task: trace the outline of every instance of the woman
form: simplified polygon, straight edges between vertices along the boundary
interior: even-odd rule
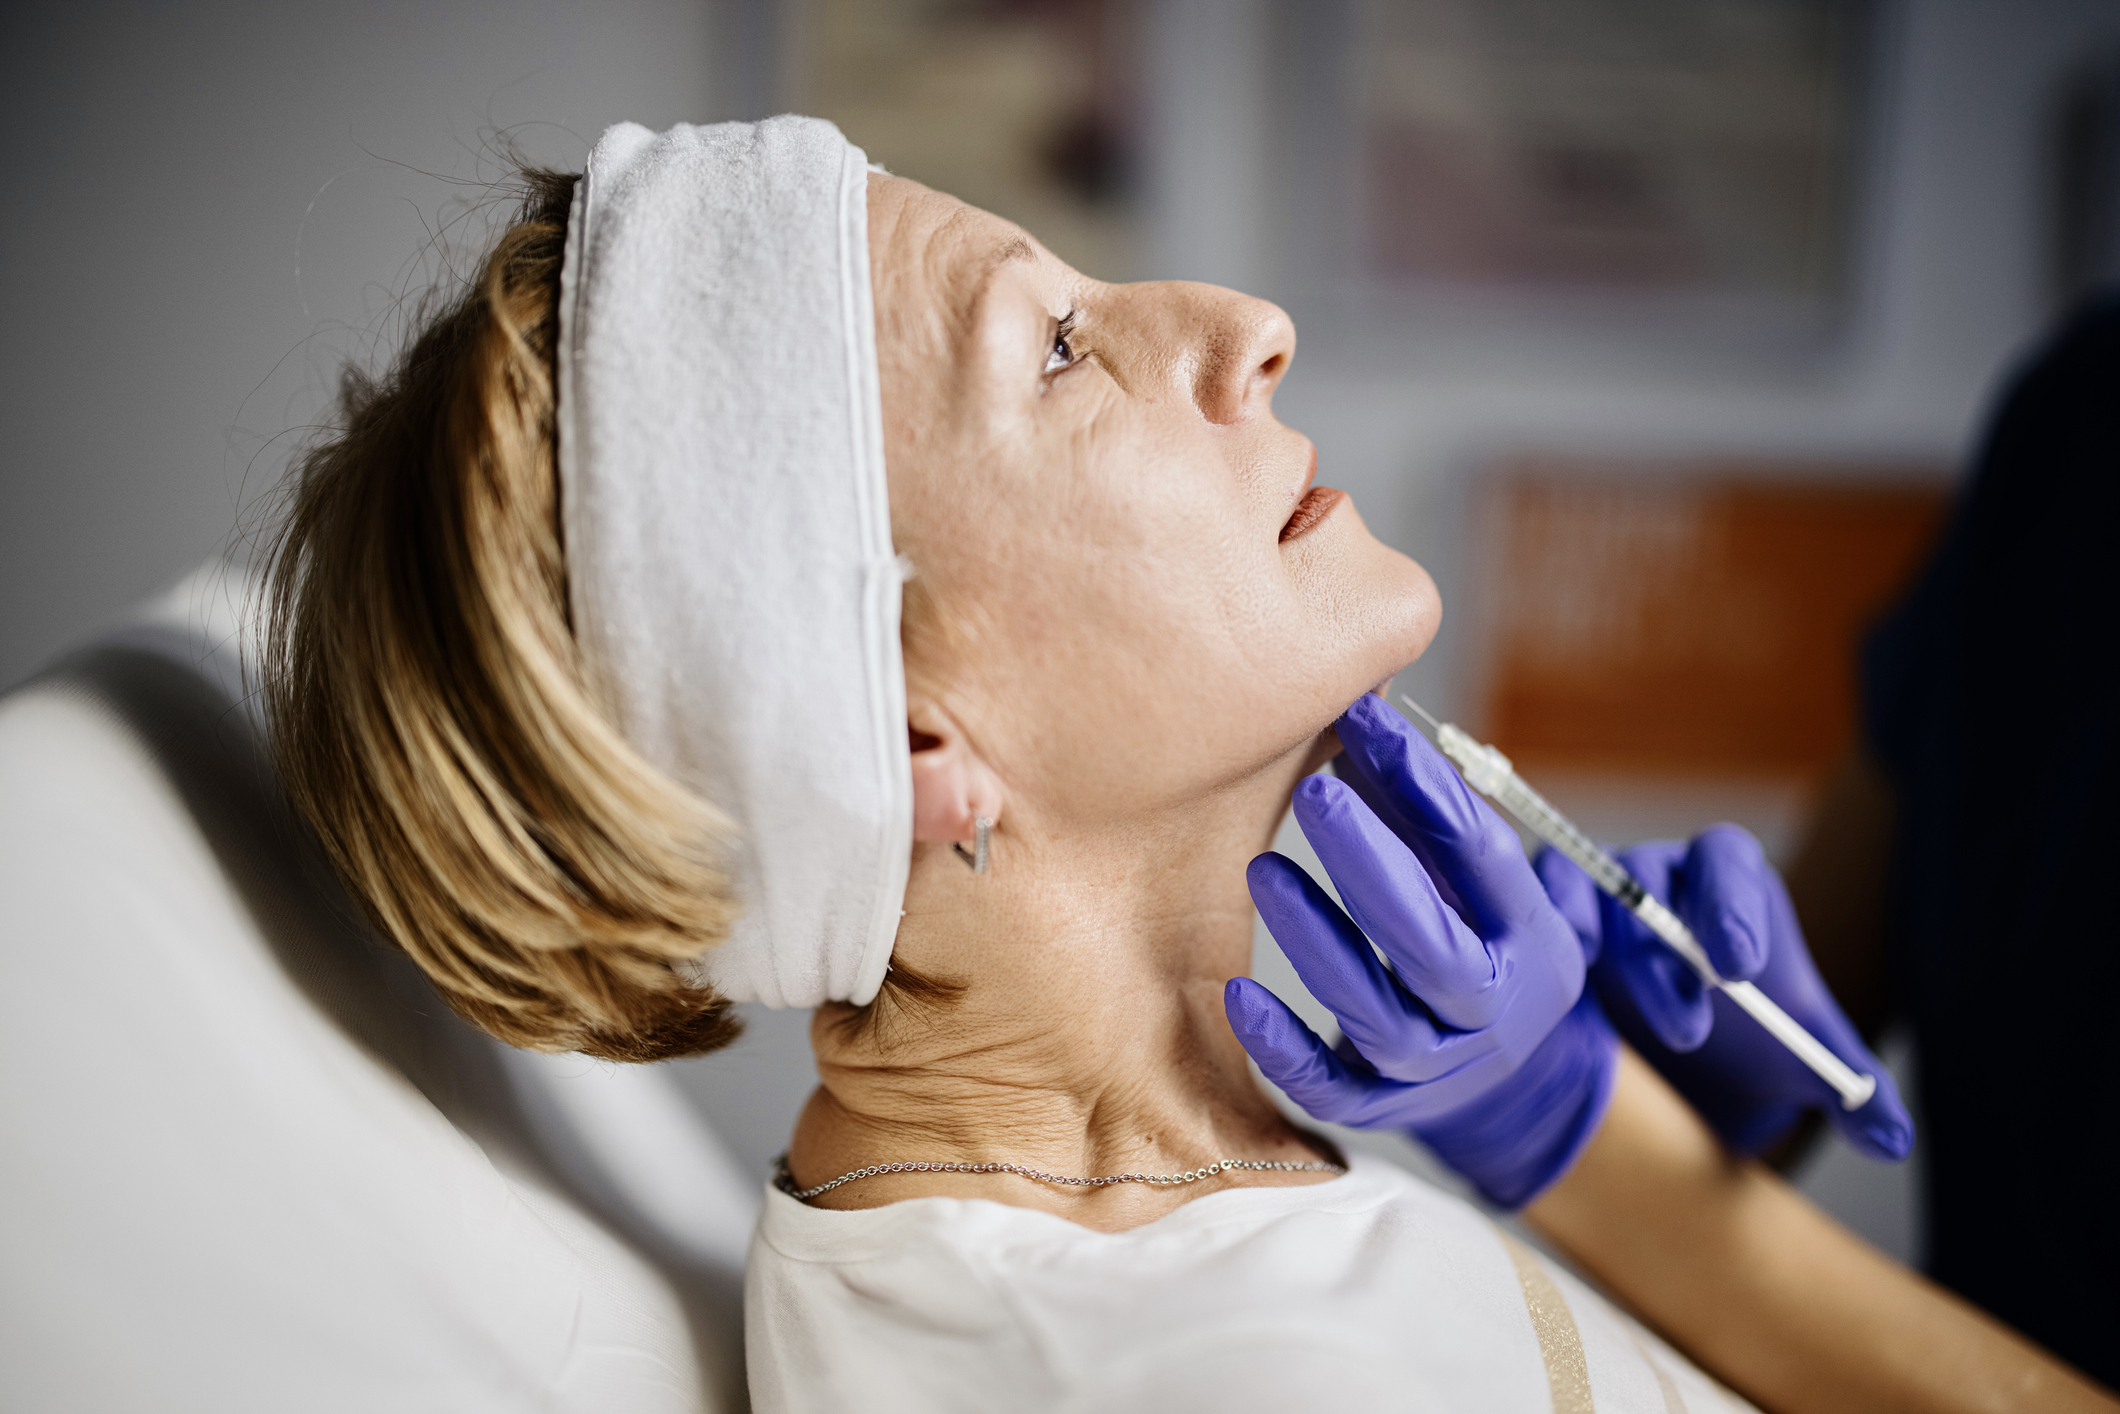
[[[276,570],[275,721],[284,773],[360,898],[466,1016],[514,1043],[644,1061],[726,1043],[728,998],[812,1006],[820,1078],[753,1246],[747,1314],[753,1396],[759,1407],[1170,1406],[1701,1408],[1730,1397],[1630,1318],[1460,1205],[1381,1164],[1353,1165],[1286,1121],[1252,1080],[1234,1023],[1275,1072],[1412,1127],[1528,1217],[1719,1374],[1768,1404],[2099,1399],[2087,1386],[1851,1241],[1756,1169],[1730,1163],[1683,1104],[1616,1044],[1583,989],[1584,954],[1504,829],[1366,692],[1422,652],[1439,619],[1427,574],[1373,539],[1269,405],[1295,346],[1279,309],[1201,285],[1103,286],[1067,268],[1009,224],[866,165],[826,124],[783,118],[765,124],[606,133],[579,184],[545,181],[480,278],[307,464]],[[1395,976],[1321,896],[1269,860],[1253,867],[1260,903],[1337,1005],[1356,1050],[1333,1058],[1240,976],[1252,945],[1246,871],[1301,781],[1297,807]],[[1358,789],[1307,775],[1336,752],[1338,719]]]

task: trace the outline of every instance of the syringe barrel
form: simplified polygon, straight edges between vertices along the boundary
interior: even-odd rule
[[[1513,772],[1500,782],[1492,797],[1536,835],[1584,870],[1598,886],[1631,907],[1641,888],[1611,855],[1598,846]]]
[[[1647,894],[1638,883],[1634,885],[1635,901],[1627,904],[1635,916],[1682,956],[1711,987],[1724,985],[1723,980],[1715,970],[1705,951],[1687,926],[1659,900]]]
[[[1494,798],[1532,831],[1583,869],[1602,890],[1616,899],[1693,966],[1711,987],[1721,983],[1705,952],[1687,926],[1641,886],[1616,859],[1590,839],[1512,772],[1501,784]]]
[[[1722,980],[1691,930],[1666,906],[1645,891],[1629,872],[1519,777],[1505,756],[1451,725],[1441,724],[1437,733],[1438,746],[1455,762],[1470,784],[1494,800],[1532,832],[1583,869],[1598,887],[1619,901],[1696,970],[1710,987],[1719,988],[1839,1094],[1846,1109],[1857,1109],[1873,1095],[1877,1084],[1873,1076],[1857,1073],[1752,984]]]

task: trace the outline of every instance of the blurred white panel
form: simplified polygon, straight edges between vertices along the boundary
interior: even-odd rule
[[[528,0],[506,5],[437,0],[342,5],[313,0],[174,6],[87,2],[11,9],[0,57],[0,128],[12,137],[8,222],[0,237],[0,291],[13,331],[0,352],[0,420],[9,444],[0,484],[0,686],[230,541],[239,508],[275,482],[290,445],[328,407],[342,357],[366,358],[394,346],[429,278],[472,247],[482,222],[462,219],[503,169],[497,134],[540,162],[576,164],[605,124],[630,117],[655,126],[717,116],[715,8],[704,0]]]
[[[44,1411],[491,1410],[706,1410],[731,1407],[740,1390],[739,1336],[711,1293],[678,1281],[580,1206],[517,1135],[484,1041],[453,1021],[401,957],[378,949],[327,890],[227,698],[182,671],[134,650],[101,659],[0,702],[0,1072],[0,1408]]]
[[[548,1149],[571,1153],[590,1171],[582,1176],[614,1196],[663,1239],[694,1261],[740,1274],[762,1195],[761,1187],[687,1101],[668,1067],[614,1064],[575,1054],[553,1055],[503,1047],[501,1052]]]
[[[766,1179],[777,1157],[786,1151],[798,1112],[818,1083],[815,1063],[809,1040],[810,1010],[776,1010],[752,1003],[739,1006],[746,1032],[732,1047],[706,1056],[667,1063],[665,1067],[690,1104],[700,1113],[754,1185]]]

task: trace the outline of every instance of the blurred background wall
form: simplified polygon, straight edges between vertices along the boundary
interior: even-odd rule
[[[231,540],[240,510],[273,485],[302,430],[327,407],[341,358],[368,359],[401,330],[400,302],[435,272],[430,240],[498,171],[491,134],[508,131],[535,157],[574,162],[604,124],[632,115],[659,125],[705,113],[716,117],[715,13],[687,0],[619,0],[615,3],[91,4],[10,7],[0,64],[0,110],[17,138],[0,266],[13,333],[0,358],[0,428],[6,429],[0,500],[0,681],[8,681]]]
[[[2062,178],[2087,72],[2120,42],[2120,11],[2105,0],[656,0],[334,5],[81,5],[16,13],[4,50],[0,99],[19,142],[0,267],[12,323],[0,376],[0,683],[11,680],[201,558],[222,549],[328,403],[340,361],[372,363],[402,335],[410,301],[479,241],[504,150],[571,165],[608,120],[710,119],[798,107],[831,115],[882,161],[1015,217],[1092,274],[1219,280],[1281,300],[1296,317],[1304,351],[1280,407],[1321,444],[1322,476],[1353,491],[1371,525],[1436,571],[1451,607],[1445,634],[1405,681],[1436,707],[1472,722],[1541,666],[1495,661],[1521,612],[1485,572],[1572,477],[1602,512],[1608,556],[1703,508],[1643,503],[1639,480],[1940,483],[1954,473],[1995,381],[2111,239]]]
[[[160,5],[84,2],[12,12],[0,58],[0,104],[16,140],[0,259],[9,322],[0,365],[0,685],[15,680],[205,557],[238,547],[349,359],[372,367],[402,336],[421,290],[458,268],[489,228],[505,152],[572,166],[605,124],[822,112],[891,168],[1015,217],[1092,275],[1218,280],[1278,299],[1295,315],[1303,350],[1277,407],[1320,444],[1322,480],[1347,488],[1376,532],[1427,563],[1445,591],[1445,632],[1402,682],[1437,710],[1496,737],[1596,831],[1635,839],[1735,817],[1786,852],[1820,774],[1852,731],[1847,665],[1856,633],[1921,554],[1998,381],[2060,307],[2114,255],[2120,6],[2096,0],[686,0]],[[694,1069],[737,1149],[763,1166],[809,1081],[799,1016],[756,1016],[753,1041]],[[1877,1241],[1913,1256],[1908,1176],[1855,1168],[1829,1148],[1806,1182]]]

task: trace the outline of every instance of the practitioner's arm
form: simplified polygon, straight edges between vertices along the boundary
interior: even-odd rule
[[[1569,1173],[1524,1211],[1527,1218],[1624,1301],[1720,1377],[1768,1410],[2120,1411],[2120,1401],[1989,1317],[1877,1252],[1824,1215],[1762,1165],[1729,1157],[1691,1109],[1638,1057],[1623,1051],[1614,1097],[1602,1126]]]

